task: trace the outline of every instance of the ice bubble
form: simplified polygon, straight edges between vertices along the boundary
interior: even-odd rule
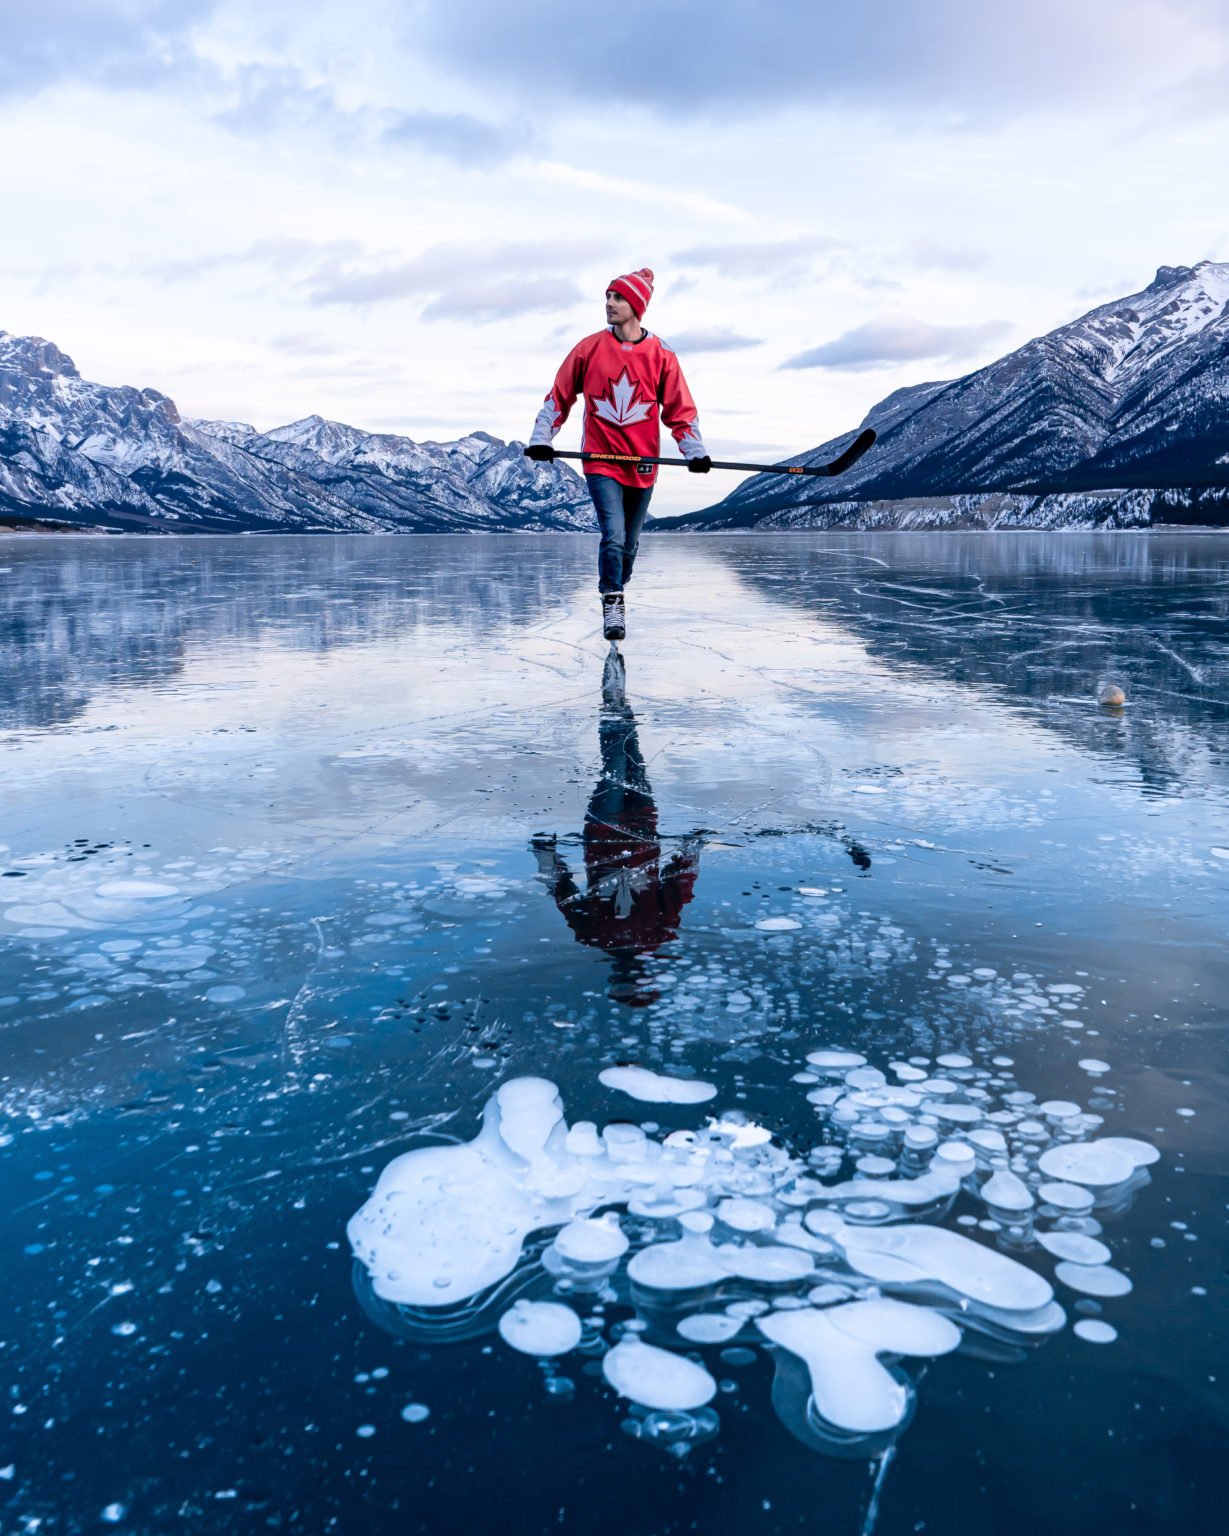
[[[1095,1319],[1081,1319],[1074,1324],[1073,1332],[1084,1341],[1102,1344],[1113,1343],[1118,1337],[1117,1330],[1111,1325],[1103,1321]]]
[[[1065,1182],[1047,1182],[1040,1185],[1038,1191],[1039,1198],[1047,1205],[1071,1212],[1082,1212],[1091,1209],[1094,1203],[1094,1196],[1087,1190],[1077,1185]]]
[[[996,1130],[983,1128],[971,1132],[968,1137],[969,1141],[978,1149],[990,1153],[1004,1153],[1007,1149],[1007,1142],[1002,1133]]]
[[[716,1096],[717,1090],[715,1085],[695,1080],[671,1078],[637,1066],[615,1066],[599,1072],[599,1081],[606,1087],[625,1093],[642,1102],[658,1103],[691,1104],[706,1102]]]
[[[926,1126],[911,1126],[906,1130],[904,1138],[906,1145],[912,1149],[919,1150],[934,1147],[938,1140],[938,1134],[933,1128]]]
[[[541,1357],[548,1357],[563,1354],[575,1348],[583,1334],[580,1319],[570,1307],[558,1303],[521,1300],[499,1317],[498,1330],[505,1343],[521,1353]]]
[[[430,1416],[430,1410],[427,1405],[415,1402],[407,1405],[401,1410],[401,1417],[405,1422],[414,1424],[424,1422]]]
[[[946,1054],[936,1057],[936,1065],[951,1069],[961,1069],[970,1067],[974,1064],[971,1059],[965,1056],[957,1054]]]
[[[1051,1119],[1062,1120],[1071,1118],[1080,1114],[1080,1105],[1069,1101],[1050,1100],[1042,1103],[1038,1106],[1038,1111]]]
[[[757,1299],[750,1299],[728,1304],[724,1310],[726,1315],[743,1320],[760,1316],[770,1310],[768,1303]]]
[[[1098,1138],[1097,1146],[1121,1152],[1131,1158],[1136,1168],[1150,1166],[1158,1161],[1161,1155],[1157,1148],[1142,1140],[1126,1137],[1111,1137]]]
[[[807,1300],[812,1306],[825,1307],[847,1300],[855,1293],[848,1286],[841,1284],[828,1282],[813,1287],[807,1294]]]
[[[1094,1238],[1081,1233],[1063,1231],[1037,1232],[1037,1242],[1055,1257],[1077,1264],[1095,1266],[1107,1263],[1111,1255],[1110,1249],[1103,1243]]]
[[[629,1246],[629,1240],[620,1228],[616,1217],[610,1216],[602,1218],[583,1218],[567,1224],[556,1234],[553,1245],[555,1249],[563,1258],[577,1264],[603,1264],[619,1259]]]
[[[743,1319],[725,1314],[700,1313],[683,1318],[676,1326],[680,1336],[692,1343],[703,1344],[725,1343],[739,1333],[743,1326]]]
[[[881,1364],[876,1353],[940,1355],[956,1347],[961,1335],[954,1325],[929,1309],[884,1300],[846,1303],[821,1310],[775,1312],[757,1322],[761,1332],[771,1342],[802,1358],[808,1369],[815,1408],[823,1420],[852,1433],[876,1433],[894,1429],[907,1416],[910,1390]]]
[[[1020,1213],[1030,1210],[1034,1204],[1034,1198],[1027,1186],[1017,1175],[1001,1168],[981,1187],[980,1195],[988,1206],[1005,1212]]]
[[[670,1291],[694,1289],[715,1284],[727,1278],[729,1272],[719,1260],[716,1251],[705,1235],[686,1234],[677,1241],[650,1244],[633,1255],[628,1265],[628,1275],[634,1284],[648,1289]]]
[[[766,1145],[772,1142],[772,1134],[767,1128],[751,1122],[728,1117],[721,1120],[710,1120],[708,1126],[710,1135],[728,1138],[732,1150],[743,1150]]]
[[[975,1124],[984,1118],[983,1111],[972,1104],[936,1102],[928,1106],[927,1112],[940,1119],[956,1124]]]
[[[1095,1188],[1109,1187],[1125,1182],[1133,1175],[1136,1165],[1134,1159],[1125,1152],[1099,1141],[1087,1143],[1073,1143],[1052,1147],[1041,1154],[1038,1165],[1042,1173],[1053,1179]]]
[[[936,1153],[937,1159],[955,1166],[963,1166],[975,1161],[975,1154],[972,1148],[962,1141],[948,1141],[940,1144]]]
[[[841,1217],[834,1212],[812,1208],[803,1218],[805,1227],[814,1234],[825,1236],[829,1236],[843,1229],[844,1223]]]
[[[743,1198],[728,1198],[721,1201],[716,1210],[716,1217],[726,1225],[742,1232],[758,1232],[769,1231],[776,1225],[777,1217],[772,1207],[759,1201]]]
[[[1084,1058],[1077,1063],[1079,1067],[1089,1073],[1095,1075],[1103,1074],[1111,1070],[1110,1064],[1095,1058]]]
[[[806,1060],[813,1066],[827,1072],[844,1072],[849,1069],[861,1067],[867,1062],[865,1056],[851,1052],[832,1049],[820,1049],[808,1053]]]
[[[792,1282],[808,1277],[814,1271],[814,1263],[810,1255],[796,1248],[776,1245],[748,1246],[721,1245],[716,1250],[717,1258],[727,1273],[749,1280],[770,1284]]]
[[[1108,1265],[1088,1265],[1063,1261],[1055,1266],[1055,1277],[1071,1289],[1080,1291],[1088,1295],[1106,1298],[1122,1296],[1132,1291],[1132,1283],[1126,1275]]]
[[[758,930],[771,932],[797,930],[801,928],[801,923],[795,919],[787,916],[775,916],[762,919],[756,922],[754,926]]]
[[[932,1279],[977,1302],[1008,1311],[1030,1311],[1047,1305],[1053,1298],[1052,1286],[1041,1276],[1016,1261],[962,1235],[938,1226],[918,1225],[867,1228],[846,1228],[833,1239],[841,1245],[851,1266],[869,1277],[887,1281]]]
[[[892,1159],[874,1155],[867,1155],[858,1159],[856,1165],[858,1172],[867,1177],[885,1177],[896,1171],[896,1164]]]
[[[127,1507],[121,1503],[110,1503],[101,1510],[101,1518],[105,1523],[116,1524],[123,1521],[127,1513]]]
[[[864,1066],[855,1068],[846,1075],[846,1082],[850,1088],[860,1090],[876,1089],[883,1086],[886,1081],[884,1074],[878,1069]]]
[[[210,988],[205,994],[205,1000],[213,1004],[224,1005],[239,1001],[246,995],[244,988],[236,985],[223,985]]]
[[[96,887],[96,893],[99,897],[112,900],[137,901],[163,899],[180,895],[178,887],[168,884],[150,881],[121,879],[105,882]]]
[[[697,1212],[706,1202],[706,1195],[700,1190],[681,1188],[667,1190],[657,1187],[645,1193],[634,1195],[628,1199],[627,1207],[630,1214],[653,1220],[666,1220]]]
[[[703,1367],[686,1358],[644,1342],[633,1336],[618,1343],[603,1357],[602,1368],[605,1378],[618,1394],[646,1408],[661,1410],[695,1410],[709,1403],[717,1391],[716,1381]]]

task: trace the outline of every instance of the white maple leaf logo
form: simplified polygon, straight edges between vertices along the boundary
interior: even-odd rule
[[[594,408],[598,416],[604,420],[618,426],[627,426],[643,421],[652,414],[653,403],[636,403],[636,388],[629,379],[626,368],[620,378],[611,387],[611,398],[602,398],[594,400]]]

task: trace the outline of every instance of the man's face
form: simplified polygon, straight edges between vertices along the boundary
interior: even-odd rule
[[[608,290],[605,295],[606,315],[608,325],[619,325],[624,324],[634,319],[634,312],[628,300],[614,291]]]

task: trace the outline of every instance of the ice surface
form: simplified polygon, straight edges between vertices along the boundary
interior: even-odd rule
[[[618,1066],[605,1069],[599,1073],[599,1081],[605,1086],[624,1093],[643,1102],[657,1103],[692,1104],[706,1102],[717,1095],[716,1085],[695,1080],[676,1079],[636,1066]]]
[[[605,1378],[619,1394],[646,1408],[664,1410],[695,1410],[710,1402],[717,1392],[717,1383],[703,1367],[681,1356],[632,1337],[622,1340],[603,1356],[602,1367]]]
[[[1014,1453],[986,1416],[984,1347],[1021,1363],[988,1369],[1064,1444],[1079,1444],[1087,1485],[1104,1483],[1111,1452],[1089,1352],[1065,1389],[1034,1358],[1055,1326],[1057,1304],[1012,1312],[974,1303],[905,1262],[881,1284],[827,1242],[851,1204],[880,1211],[885,1231],[985,1217],[982,1188],[1002,1167],[1036,1190],[1040,1153],[1097,1129],[1049,1122],[1038,1101],[1078,1101],[1167,1150],[1154,1188],[1107,1186],[1097,1237],[1120,1258],[1158,1232],[1169,1245],[1148,1258],[1147,1327],[1131,1331],[1140,1422],[1180,1395],[1205,1439],[1203,1358],[1178,1346],[1197,1323],[1189,1281],[1214,1282],[1201,1167],[1218,1155],[1215,964],[1224,923],[1224,728],[1225,666],[1202,636],[1224,627],[1223,570],[1177,538],[955,536],[939,551],[941,596],[901,592],[912,539],[648,540],[637,577],[629,689],[655,802],[644,826],[656,865],[698,858],[693,897],[658,948],[607,950],[577,935],[603,902],[585,853],[601,746],[590,548],[452,540],[209,541],[28,539],[14,562],[42,575],[6,581],[5,813],[0,950],[6,1180],[12,1170],[18,1239],[5,1274],[26,1418],[9,1423],[23,1510],[63,1507],[70,1527],[121,1497],[154,1529],[200,1493],[198,1470],[142,1434],[137,1404],[224,1359],[230,1389],[282,1418],[353,1373],[335,1328],[302,1328],[324,1280],[340,1295],[329,1190],[371,1190],[385,1161],[410,1150],[407,1230],[422,1214],[425,1274],[472,1237],[472,1282],[381,1301],[360,1265],[362,1372],[386,1328],[416,1341],[383,1354],[394,1379],[316,1440],[317,1504],[294,1506],[307,1523],[352,1522],[366,1488],[373,1534],[420,1495],[463,1510],[465,1454],[419,1456],[421,1434],[456,1447],[498,1422],[491,1486],[523,1478],[556,1378],[502,1344],[495,1327],[519,1295],[570,1303],[585,1321],[572,1404],[580,1450],[553,1468],[560,1508],[602,1510],[631,1404],[582,1371],[639,1311],[653,1343],[738,1380],[721,1399],[729,1487],[773,1502],[769,1523],[800,1528],[817,1485],[783,1437],[752,1476],[733,1422],[769,1417],[768,1368],[739,1372],[677,1326],[727,1306],[884,1296],[943,1311],[976,1347],[957,1363],[887,1368],[945,1400],[919,1413],[936,1499],[905,1512],[888,1477],[884,1521],[969,1524],[952,1471],[975,1456],[998,1482]],[[788,1216],[827,1247],[797,1283],[722,1275],[689,1292],[632,1285],[626,1262],[731,1199],[763,1203],[778,1221],[745,1245],[789,1247]],[[182,1443],[207,1430],[228,1483],[288,1510],[282,1434],[249,1445],[240,1415],[210,1412],[184,1398]],[[515,1070],[553,1080],[588,1126],[545,1123],[540,1103],[467,1162],[481,1102]],[[933,1202],[909,1203],[878,1187],[827,1200],[867,1155],[896,1163],[900,1185],[930,1178],[938,1128],[969,1140],[976,1164]],[[629,1059],[667,1077],[718,1084],[718,1099],[676,1115],[598,1087],[599,1069]],[[131,1485],[103,1487],[70,1432],[92,1400],[115,1403],[113,1438],[134,1446]],[[709,1460],[696,1456],[687,1478],[649,1473],[658,1523],[686,1526]],[[1090,682],[1111,657],[1132,676],[1130,731],[1089,708]],[[833,1467],[820,1503],[834,1529],[862,1530],[866,1479]],[[156,1275],[114,1261],[159,1251],[173,1210],[187,1271],[155,1302]],[[855,1057],[822,1080],[836,1098],[812,1104],[789,1079],[813,1044]],[[975,1223],[965,1236],[1058,1282],[1045,1246]],[[581,901],[552,900],[529,837],[553,833]],[[923,1094],[920,1105],[846,1097],[860,1067]],[[240,1347],[255,1316],[280,1363],[273,1389]],[[1166,614],[1137,578],[1163,564],[1190,617]],[[704,1144],[702,1121],[715,1102],[754,1121]],[[1144,1454],[1113,1468],[1124,1505],[1154,1469]],[[695,1126],[703,1156],[667,1141],[651,1120]],[[807,1367],[780,1349],[781,1413]],[[1104,1299],[1104,1314],[1126,1331],[1146,1298]],[[79,1322],[126,1275],[138,1299]],[[566,1254],[569,1227],[604,1222],[599,1246]],[[924,1122],[926,1102],[981,1112],[981,1120]],[[396,1414],[414,1395],[434,1409],[418,1430]],[[99,894],[126,878],[163,887],[163,895]],[[67,1238],[88,1214],[94,1271]],[[414,1183],[439,1154],[438,1208]],[[643,1118],[640,1137],[602,1136],[607,1120]],[[397,1237],[395,1204],[359,1247]],[[1156,1220],[1161,1208],[1190,1220],[1191,1244]],[[1076,1062],[1105,1058],[1116,1071],[1094,1084]],[[133,841],[87,857],[72,848],[106,837]],[[873,776],[889,796],[840,793]],[[1182,983],[1152,991],[1180,954]],[[73,1320],[71,1362],[51,1344]],[[491,1351],[448,1346],[462,1328]],[[1205,673],[1199,685],[1153,638]],[[62,934],[21,937],[38,916]],[[801,926],[754,931],[767,913]]]
[[[547,1357],[563,1354],[575,1348],[582,1336],[581,1320],[570,1307],[558,1303],[521,1300],[499,1318],[498,1328],[501,1338],[511,1347],[524,1354]]]

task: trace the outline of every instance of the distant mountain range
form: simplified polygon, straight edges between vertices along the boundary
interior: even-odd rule
[[[829,480],[759,474],[708,510],[655,521],[656,528],[698,531],[727,529],[1148,526],[1160,523],[1229,525],[1229,264],[1203,262],[1194,267],[1163,267],[1144,291],[1105,305],[963,378],[900,389],[875,406],[863,421],[880,434],[874,448],[847,475]],[[588,531],[596,526],[582,478],[563,465],[525,461],[521,447],[480,432],[443,444],[367,432],[314,416],[265,433],[243,424],[182,419],[172,401],[155,390],[92,385],[51,342],[0,333],[0,526],[56,525],[147,532],[373,532]],[[787,463],[830,460],[852,438],[851,432]]]
[[[1194,267],[1162,267],[1144,291],[1105,305],[961,379],[900,389],[873,408],[861,425],[876,428],[879,441],[851,472],[830,480],[764,475],[750,478],[716,506],[657,525],[700,531],[735,528],[1148,526],[1157,523],[1229,525],[1229,264],[1203,262]],[[829,460],[850,441],[852,432],[787,462],[804,464]]]
[[[523,457],[522,447],[478,432],[451,443],[418,442],[392,434],[372,434],[315,416],[263,433],[245,424],[182,419],[172,400],[153,389],[102,386],[82,380],[70,357],[47,341],[0,333],[0,527],[56,524],[95,529],[173,533],[578,531],[596,527],[583,478],[561,465],[535,465]]]

